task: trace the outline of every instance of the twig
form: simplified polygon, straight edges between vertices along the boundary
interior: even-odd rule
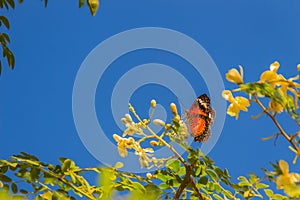
[[[292,139],[283,129],[277,121],[275,117],[276,116],[274,116],[269,112],[268,111],[264,106],[259,100],[260,99],[258,99],[256,94],[254,94],[255,101],[263,110],[272,120],[279,130],[281,135],[283,135],[289,142],[294,148],[296,150],[299,148],[293,143]]]
[[[202,195],[196,185],[193,179],[191,179],[191,184],[194,189],[194,190],[197,194],[201,200],[205,200],[204,199]]]

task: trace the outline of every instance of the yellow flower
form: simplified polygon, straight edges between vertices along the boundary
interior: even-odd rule
[[[268,70],[262,73],[260,77],[260,82],[266,82],[270,83],[273,87],[275,87],[278,81],[282,80],[282,75],[277,74],[277,71],[280,65],[279,62],[276,61],[270,65],[270,70]]]
[[[300,64],[298,64],[297,67],[298,72],[300,73]]]
[[[113,134],[113,137],[118,144],[117,143],[118,147],[118,151],[121,157],[126,157],[128,154],[127,148],[130,149],[136,149],[138,145],[139,146],[135,140],[131,137],[127,138],[123,138],[117,135],[118,134]]]
[[[126,147],[126,139],[121,137],[116,134],[114,134],[113,137],[116,141],[118,144],[118,151],[121,157],[126,157],[128,154]]]
[[[300,175],[296,173],[289,173],[289,167],[288,163],[283,160],[280,160],[279,163],[279,168],[281,169],[282,173],[282,175],[279,175],[276,180],[276,184],[278,189],[284,189],[284,192],[290,196],[292,197],[298,195],[300,195],[300,188],[297,184],[300,180]]]
[[[231,82],[238,84],[238,85],[243,83],[243,70],[242,66],[239,66],[240,70],[240,72],[238,72],[238,70],[234,68],[229,70],[227,74],[226,75],[226,79]]]
[[[248,99],[244,97],[239,96],[237,97],[233,97],[232,93],[228,90],[224,90],[222,93],[223,98],[230,102],[231,103],[228,108],[227,110],[227,114],[231,116],[235,116],[237,120],[238,119],[239,113],[242,110],[246,112],[248,111],[247,107],[250,106],[250,103]]]
[[[293,81],[299,80],[299,75],[296,76],[291,78],[290,77],[287,81],[283,76],[282,78],[282,82],[280,83],[281,87],[280,86],[279,90],[282,91],[283,95],[287,95],[287,91],[290,91],[295,97],[295,101],[294,99],[295,104],[295,108],[298,109],[298,103],[299,95],[295,89],[296,88],[300,88],[300,84],[296,82]]]

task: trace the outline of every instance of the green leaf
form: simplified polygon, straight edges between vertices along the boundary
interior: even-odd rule
[[[64,161],[68,159],[69,158],[60,157],[59,160],[63,165]]]
[[[71,159],[66,159],[63,163],[62,168],[62,172],[66,172],[75,167],[75,165],[74,161],[70,160]]]
[[[273,191],[269,189],[265,189],[264,191],[265,193],[268,197],[272,197],[274,193]]]
[[[15,182],[14,181],[11,185],[12,192],[15,194],[18,192],[18,188]]]
[[[28,194],[28,191],[24,190],[25,189],[20,189],[20,193],[24,194]]]
[[[230,176],[227,168],[226,170],[225,168],[224,172],[225,176],[229,178],[230,178]]]
[[[1,167],[0,168],[0,173],[2,174],[6,173],[9,167],[7,166],[3,166]],[[1,159],[0,161],[1,163]],[[5,164],[7,164],[6,162]],[[9,162],[8,164],[10,164]]]
[[[12,181],[11,178],[10,178],[7,176],[2,174],[1,176],[0,174],[0,181],[5,182],[11,182]]]
[[[169,185],[168,185],[165,183],[161,183],[159,186],[159,188],[165,190],[165,189],[169,189],[170,188]]]
[[[211,178],[213,179],[211,180],[217,181],[218,180],[218,176],[213,170],[209,169],[207,169],[206,172],[210,177]]]
[[[32,168],[30,172],[30,177],[32,181],[34,181],[38,179],[39,177],[40,170],[36,168]]]
[[[202,171],[202,167],[200,166],[199,165],[196,169],[195,176],[199,176],[200,175]]]
[[[146,191],[143,185],[138,182],[133,182],[132,184],[135,189],[136,190],[137,190],[143,193]]]
[[[259,183],[257,185],[256,183],[256,188],[259,189],[264,189],[269,187],[267,184]]]
[[[237,184],[240,186],[250,186],[251,185],[247,179],[247,178],[243,176],[239,176],[238,179],[240,182]]]
[[[235,198],[234,197],[230,191],[228,190],[223,190],[222,194],[223,192],[223,194],[231,199]]]
[[[214,199],[219,200],[223,200],[223,198],[216,194],[213,194]]]
[[[92,15],[95,16],[99,7],[99,0],[88,0],[88,5]]]
[[[182,176],[186,174],[186,170],[185,167],[180,167],[180,170],[176,173],[180,176]]]
[[[0,16],[0,27],[2,24],[3,23],[6,28],[9,29],[10,27],[10,25],[8,19],[4,16]]]
[[[177,172],[180,170],[180,161],[176,159],[177,160],[172,159],[174,160],[170,160],[166,163],[166,167],[169,168],[169,169],[174,171]]]
[[[44,184],[49,184],[53,186],[55,185],[56,179],[51,176],[50,174],[46,173],[44,173],[44,182],[43,180]]]
[[[22,152],[20,153],[24,158],[29,159],[35,161],[39,161],[39,160],[36,156],[29,154],[25,152]]]
[[[219,184],[214,184],[215,189],[214,189],[216,193],[220,193],[221,192],[221,188]]]
[[[219,168],[217,167],[216,166],[215,171],[219,177],[223,177],[224,175],[223,171]]]
[[[198,182],[199,183],[203,185],[207,185],[209,179],[205,176],[203,178],[202,176]]]
[[[86,0],[79,0],[79,8],[80,8],[84,5],[85,1]]]
[[[15,8],[15,5],[14,0],[6,0],[13,9]]]

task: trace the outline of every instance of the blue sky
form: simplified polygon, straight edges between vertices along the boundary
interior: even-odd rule
[[[244,65],[245,81],[256,81],[262,71],[266,70],[273,61],[278,60],[281,64],[280,73],[290,77],[296,75],[296,67],[300,60],[300,23],[299,1],[294,0],[282,2],[278,0],[258,1],[180,1],[176,0],[172,1],[109,1],[103,0],[96,16],[92,18],[86,6],[78,10],[78,1],[60,2],[50,1],[48,7],[43,9],[43,3],[26,1],[21,5],[17,5],[16,10],[7,12],[11,25],[10,35],[12,42],[10,46],[16,57],[15,71],[4,68],[0,81],[0,130],[2,150],[1,158],[7,158],[22,151],[37,155],[43,161],[53,163],[61,156],[73,159],[81,166],[97,166],[100,162],[92,156],[81,142],[74,124],[72,110],[72,97],[73,87],[77,72],[85,58],[99,43],[116,34],[130,29],[144,27],[161,27],[176,30],[192,38],[204,47],[214,61],[223,77],[230,68]],[[219,140],[209,155],[222,168],[228,168],[233,177],[250,173],[252,171],[261,174],[261,167],[271,168],[269,163],[281,159],[292,160],[294,155],[288,149],[288,144],[280,137],[275,146],[273,141],[262,142],[260,138],[269,136],[277,131],[271,120],[264,116],[256,120],[251,119],[249,114],[256,115],[259,111],[254,105],[247,114],[242,113],[238,121],[228,116]],[[114,62],[101,81],[96,94],[96,111],[108,107],[111,93],[112,75],[118,75],[136,65],[153,62],[168,64],[187,76],[198,95],[207,92],[207,87],[201,77],[189,75],[191,71],[185,62],[165,52],[153,50],[145,50],[122,56]],[[176,101],[176,97],[167,89],[154,84],[143,86],[132,96],[132,100],[142,110],[152,97],[167,106],[171,101]],[[120,132],[113,120],[110,111],[107,109],[97,115],[105,125],[106,135]],[[295,132],[297,127],[287,117],[279,119],[287,131]],[[224,79],[225,88],[234,87]],[[120,70],[112,65],[126,66]]]

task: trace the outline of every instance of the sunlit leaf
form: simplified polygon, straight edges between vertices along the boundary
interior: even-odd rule
[[[213,170],[209,169],[207,169],[206,172],[214,181],[217,181],[218,180],[218,176]]]
[[[86,0],[79,0],[79,8],[80,8],[84,5],[85,1]]]
[[[170,160],[166,163],[166,167],[176,172],[178,172],[180,169],[180,161],[176,159],[177,160]]]
[[[2,24],[3,23],[8,30],[10,27],[10,25],[8,19],[4,16],[0,16],[0,27]]]

